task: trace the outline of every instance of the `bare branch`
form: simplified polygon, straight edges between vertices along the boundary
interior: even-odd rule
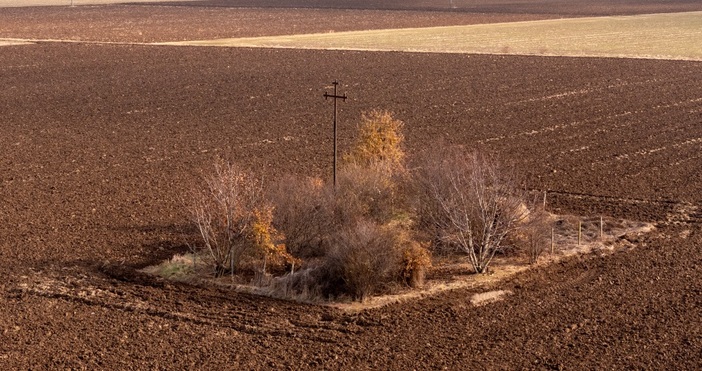
[[[477,152],[466,153],[456,148],[451,148],[440,152],[436,152],[417,169],[421,203],[419,214],[424,226],[431,226],[444,243],[454,244],[468,255],[476,273],[484,273],[497,252],[502,249],[507,236],[515,230],[527,211],[513,175],[501,169],[497,162]]]

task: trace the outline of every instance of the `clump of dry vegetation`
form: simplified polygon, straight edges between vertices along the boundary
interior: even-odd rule
[[[209,260],[213,267],[215,276],[220,276],[228,272],[234,272],[240,265],[243,257],[251,249],[252,245],[250,236],[255,212],[264,203],[260,181],[245,173],[233,164],[216,163],[214,174],[205,180],[206,185],[204,189],[193,194],[191,211],[192,219],[199,230],[203,245],[201,249],[205,258]]]
[[[552,231],[550,215],[542,206],[533,206],[526,217],[518,226],[515,232],[510,236],[511,242],[518,250],[524,252],[528,259],[530,264],[535,264],[541,255],[546,251],[550,241]]]
[[[355,298],[362,299],[369,295],[387,288],[388,284],[398,281],[402,268],[401,242],[398,229],[388,227],[383,227],[369,221],[360,221],[339,232],[335,237],[335,243],[333,248],[329,253],[325,263],[329,269],[337,272],[343,283],[341,291],[350,295]]]
[[[482,154],[454,148],[438,151],[419,160],[413,170],[408,170],[403,146],[402,123],[386,111],[373,111],[363,115],[356,143],[344,156],[336,187],[320,179],[288,175],[264,189],[260,180],[230,164],[218,164],[212,177],[207,179],[205,190],[195,196],[191,215],[202,237],[202,245],[198,249],[211,265],[215,277],[238,272],[244,265],[258,267],[256,283],[269,295],[305,299],[349,298],[361,300],[372,295],[391,292],[400,287],[421,287],[432,262],[431,253],[448,249],[460,250],[468,256],[476,273],[485,273],[494,256],[503,250],[508,241],[519,241],[534,262],[543,248],[542,217],[527,208],[512,172],[504,170],[495,160]]]
[[[273,223],[284,233],[286,245],[289,252],[295,256],[304,259],[321,257],[328,249],[330,244],[328,232],[333,229],[334,217],[333,193],[321,179],[290,175],[286,175],[270,187],[269,196],[275,208],[273,214]]]
[[[324,181],[286,177],[284,184],[274,187],[273,198],[276,204],[274,224],[288,236],[293,236],[289,250],[305,261],[299,272],[280,279],[289,282],[278,286],[302,295],[315,292],[324,297],[349,297],[359,299],[381,292],[387,292],[403,284],[419,286],[431,261],[427,249],[413,239],[411,225],[407,220],[402,186],[406,172],[404,162],[405,156],[402,146],[402,122],[393,118],[389,112],[374,111],[363,116],[357,141],[351,150],[343,156],[343,165],[340,169],[336,188]]]
[[[282,238],[272,226],[272,213],[273,207],[264,195],[261,181],[232,163],[216,163],[214,174],[205,180],[206,185],[203,190],[195,191],[192,196],[191,216],[202,238],[202,245],[199,249],[204,260],[212,266],[215,278],[228,273],[234,274],[242,268],[245,262],[261,257],[265,260],[271,259],[275,262],[293,259],[286,251],[284,245],[275,243]]]

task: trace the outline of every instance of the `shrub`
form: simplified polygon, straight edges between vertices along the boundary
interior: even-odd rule
[[[526,254],[530,264],[534,264],[546,249],[549,243],[551,235],[551,228],[550,215],[541,207],[534,207],[513,232],[513,236],[511,236],[513,243],[520,252]]]
[[[203,245],[200,249],[213,267],[215,276],[219,277],[228,272],[233,273],[239,269],[245,257],[269,259],[274,263],[283,262],[292,259],[285,251],[285,246],[277,243],[282,238],[272,226],[272,207],[263,194],[261,181],[232,164],[220,163],[215,164],[215,174],[205,179],[205,188],[193,192],[191,211],[192,218],[202,238]]]
[[[330,274],[324,270],[324,265],[316,264],[295,271],[288,274],[270,279],[264,287],[259,288],[258,292],[272,297],[297,300],[297,301],[312,302],[323,301],[324,298],[329,297],[329,293],[343,284],[339,278]]]
[[[404,201],[400,186],[406,173],[404,164],[405,154],[402,148],[404,138],[401,130],[403,126],[402,122],[393,118],[391,112],[375,110],[368,113],[364,113],[359,127],[356,142],[350,151],[343,156],[344,162],[338,177],[338,185],[336,191],[336,212],[337,222],[342,225],[354,225],[362,218],[369,218],[377,223],[384,224],[391,220],[397,212],[402,212],[397,209],[403,205]]]
[[[417,288],[423,286],[427,271],[431,266],[431,256],[427,248],[421,244],[411,239],[407,238],[403,248],[402,263],[403,267],[402,272],[402,276],[405,281],[410,287]]]
[[[377,164],[370,164],[366,166],[360,166],[356,164],[348,164],[339,172],[337,188],[334,199],[335,222],[339,226],[348,226],[357,224],[362,219],[369,219],[381,224],[388,223],[396,213],[396,204],[398,199],[396,179],[387,167]]]
[[[355,144],[350,152],[343,157],[346,163],[352,163],[360,166],[365,167],[378,163],[382,163],[391,169],[397,170],[404,169],[404,162],[405,154],[402,148],[404,137],[401,131],[403,126],[403,122],[394,118],[389,111],[374,110],[363,114],[361,123],[358,128],[358,136]]]
[[[341,278],[343,286],[338,288],[340,293],[346,293],[357,299],[363,299],[369,295],[379,292],[387,288],[389,284],[399,280],[402,269],[402,251],[399,245],[402,241],[401,236],[397,229],[389,227],[381,227],[372,222],[360,221],[357,225],[344,229],[336,236],[334,248],[330,252],[325,261],[325,269]]]
[[[334,215],[333,194],[320,179],[298,177],[289,175],[282,178],[273,186],[270,192],[272,202],[275,206],[273,213],[273,223],[285,236],[287,249],[293,256],[304,259],[324,256],[329,246],[329,232],[334,229]]]
[[[400,197],[396,179],[385,167],[373,165],[363,167],[356,164],[346,164],[339,173],[337,190],[319,180],[288,176],[283,178],[271,191],[271,198],[275,206],[273,224],[285,234],[287,248],[295,257],[306,258],[319,257],[325,254],[331,243],[331,236],[334,231],[354,226],[363,220],[371,220],[379,224],[385,224],[403,213],[398,207]]]
[[[431,258],[426,248],[412,239],[409,232],[398,223],[382,226],[369,221],[361,221],[356,226],[339,231],[333,237],[333,245],[328,254],[322,258],[308,261],[295,272],[270,280],[264,290],[267,294],[277,297],[293,298],[297,300],[314,301],[329,298],[347,297],[362,300],[370,295],[391,291],[403,283],[413,287],[419,287],[423,284],[426,272],[431,267]]]
[[[418,207],[420,225],[439,243],[458,247],[467,254],[476,273],[484,273],[497,252],[501,250],[506,237],[518,227],[518,223],[525,217],[526,208],[512,173],[501,168],[496,161],[477,152],[467,153],[458,148],[435,151],[422,162],[416,171],[418,197],[421,201]]]
[[[200,233],[204,245],[202,248],[213,264],[216,276],[220,276],[227,272],[234,272],[243,256],[252,248],[250,237],[252,223],[254,219],[254,210],[260,207],[263,203],[260,181],[246,173],[234,165],[230,164],[216,163],[215,168],[215,173],[205,180],[206,185],[204,189],[194,192],[191,213],[193,219]]]
[[[254,217],[252,227],[251,236],[256,252],[264,258],[264,268],[262,273],[266,275],[266,265],[270,269],[279,271],[284,269],[288,266],[296,264],[299,266],[300,261],[292,256],[286,249],[286,244],[280,243],[283,239],[283,235],[278,232],[272,225],[272,217],[273,206],[266,205],[254,210]]]

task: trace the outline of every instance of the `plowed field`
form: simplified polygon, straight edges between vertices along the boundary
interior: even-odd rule
[[[43,43],[0,47],[0,257],[0,369],[112,368],[158,368],[247,369],[278,368],[469,369],[618,369],[622,368],[697,369],[702,355],[702,178],[702,91],[700,62],[617,59],[493,56]],[[135,270],[186,249],[195,238],[184,208],[184,194],[211,168],[214,158],[223,155],[273,178],[287,171],[322,176],[330,174],[331,106],[321,98],[327,84],[336,78],[351,99],[340,105],[341,147],[349,146],[360,112],[377,107],[394,111],[406,124],[408,153],[426,151],[442,142],[484,147],[520,168],[530,189],[548,190],[551,210],[591,216],[600,214],[656,222],[658,230],[645,236],[627,236],[634,247],[605,258],[592,254],[530,271],[495,287],[514,292],[503,301],[479,307],[470,305],[470,290],[460,290],[356,314],[157,280]]]
[[[460,25],[556,18],[557,15],[541,14],[454,12],[421,12],[406,10],[391,11],[381,10],[309,9],[252,8],[161,6],[114,5],[110,6],[12,8],[0,9],[0,37],[15,38],[75,40],[113,42],[156,42],[296,34],[322,32],[432,26]]]

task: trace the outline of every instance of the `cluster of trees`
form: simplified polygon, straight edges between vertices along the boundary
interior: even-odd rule
[[[492,157],[460,148],[438,148],[427,155],[414,158],[409,166],[403,147],[402,123],[386,111],[373,111],[363,115],[355,145],[343,156],[336,187],[320,179],[291,175],[270,184],[262,184],[260,179],[231,163],[220,163],[193,200],[191,215],[202,237],[198,254],[211,265],[213,274],[217,276],[249,269],[259,269],[267,279],[259,280],[259,284],[292,295],[310,298],[350,297],[360,299],[404,285],[421,286],[427,271],[431,266],[431,253],[458,251],[467,254],[476,273],[485,273],[496,254],[511,246],[524,246],[534,261],[542,250],[544,236],[541,232],[545,213],[527,205],[524,192],[520,191],[514,173],[503,168]]]

